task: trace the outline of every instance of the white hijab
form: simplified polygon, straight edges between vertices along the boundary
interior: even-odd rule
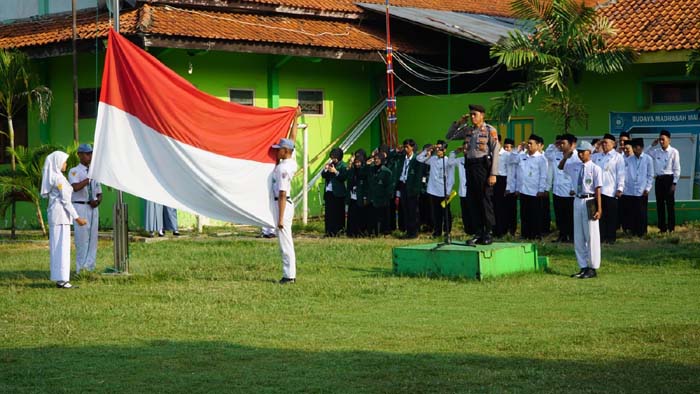
[[[56,186],[64,176],[61,171],[62,166],[67,160],[69,156],[67,153],[60,151],[55,151],[47,156],[43,167],[41,187],[40,193],[43,198],[48,198],[48,195],[52,187]]]

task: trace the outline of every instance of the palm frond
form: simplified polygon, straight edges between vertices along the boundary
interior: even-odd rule
[[[552,2],[551,0],[515,0],[511,2],[511,9],[513,12],[513,16],[518,19],[533,20],[541,20],[546,18],[550,13]]]
[[[511,89],[507,91],[501,96],[493,98],[494,104],[489,112],[489,118],[494,119],[501,123],[507,123],[510,119],[511,115],[521,109],[527,104],[531,102],[533,97],[538,94],[539,84],[534,81],[530,80],[528,82],[522,83],[515,83]]]
[[[691,75],[697,72],[700,72],[700,49],[699,49],[692,51],[686,64],[686,73],[687,75]]]

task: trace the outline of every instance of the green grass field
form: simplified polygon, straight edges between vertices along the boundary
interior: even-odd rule
[[[551,258],[548,273],[518,275],[479,282],[475,281],[393,276],[391,269],[391,248],[407,242],[391,238],[369,240],[325,239],[311,235],[297,237],[298,284],[286,286],[274,284],[281,274],[277,241],[236,236],[200,237],[131,245],[131,275],[123,278],[92,274],[73,279],[79,290],[58,290],[48,279],[48,251],[46,241],[27,239],[16,241],[0,240],[0,393],[48,392],[327,393],[449,393],[453,392],[582,393],[644,392],[653,393],[700,393],[700,226],[690,226],[671,236],[650,235],[646,240],[621,239],[615,247],[604,246],[601,276],[592,280],[571,279],[568,275],[576,270],[572,245],[540,244],[540,253]],[[111,265],[111,242],[100,242],[98,271]]]

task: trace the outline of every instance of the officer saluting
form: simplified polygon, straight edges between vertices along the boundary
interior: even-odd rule
[[[495,218],[493,204],[493,187],[497,180],[500,145],[498,141],[498,132],[494,127],[484,122],[485,109],[482,105],[473,105],[469,105],[470,114],[461,117],[458,121],[453,122],[447,133],[446,138],[450,140],[464,139],[466,147],[465,154],[465,165],[467,181],[467,197],[470,205],[475,213],[474,222],[477,231],[476,236],[468,242],[472,244],[482,244],[487,245],[492,243],[492,230],[495,224]],[[467,118],[470,118],[472,126],[468,126]]]

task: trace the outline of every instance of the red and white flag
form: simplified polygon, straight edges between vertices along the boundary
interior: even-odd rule
[[[274,226],[271,204],[270,178],[276,161],[270,146],[286,136],[295,116],[296,108],[267,109],[244,106],[227,102],[197,90],[193,85],[120,35],[112,30],[109,34],[95,135],[91,177],[104,184],[151,201],[224,221],[263,226]]]

